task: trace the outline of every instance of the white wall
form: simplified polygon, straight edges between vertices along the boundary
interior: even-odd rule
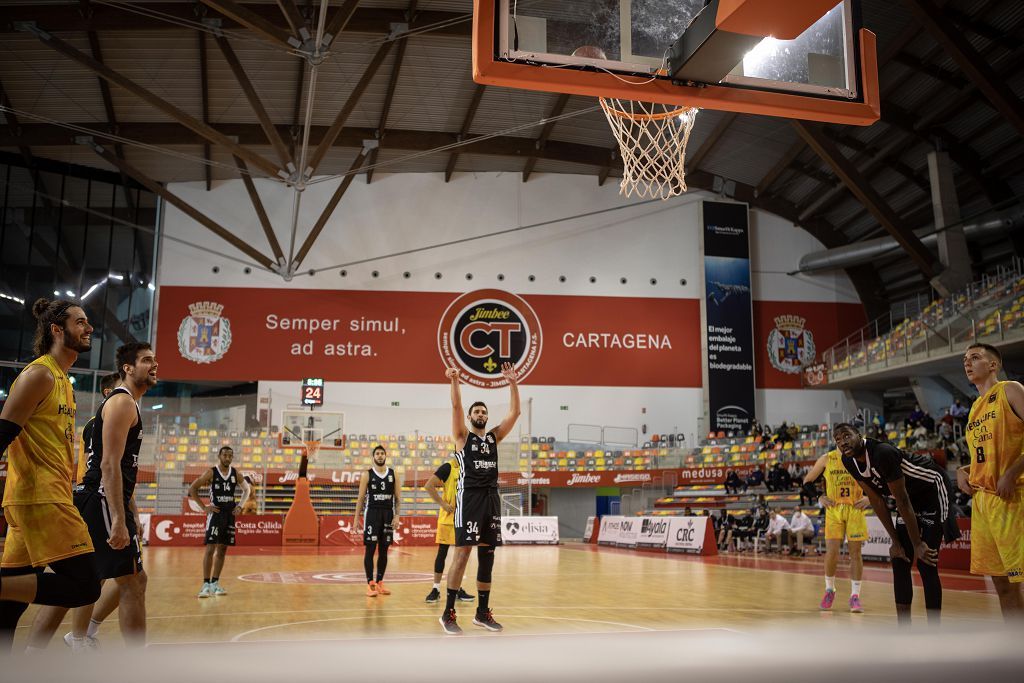
[[[458,292],[496,286],[516,293],[697,298],[703,296],[699,219],[699,200],[714,198],[698,191],[662,202],[639,204],[621,199],[614,182],[599,188],[593,176],[537,175],[524,185],[519,174],[482,173],[458,176],[449,184],[436,174],[376,174],[370,186],[360,177],[352,184],[301,269],[327,269],[312,276],[301,274],[289,282],[254,265],[250,275],[242,271],[248,258],[175,209],[165,206],[159,275],[159,285],[435,291]],[[529,394],[534,400],[533,433],[563,436],[570,422],[639,427],[646,423],[649,433],[701,431],[701,389],[594,388],[529,386]],[[778,217],[755,211],[751,219],[754,299],[802,301],[856,302],[853,288],[844,275],[789,277],[802,254],[822,248],[809,234]],[[208,193],[203,183],[173,183],[169,189],[268,255],[271,251],[240,180],[219,183]],[[449,405],[446,386],[331,383],[327,396],[357,396],[361,421],[373,426],[393,400],[428,411]],[[758,391],[759,417],[771,423],[788,419],[817,423],[840,392]],[[286,254],[289,249],[293,192],[275,181],[257,180],[257,186]],[[302,194],[296,251],[340,180],[336,179],[314,184]],[[547,222],[551,224],[390,258],[390,254]],[[261,396],[270,388],[283,395],[299,393],[293,383],[261,383]],[[339,276],[342,265],[368,259],[367,263],[345,266],[347,277]]]

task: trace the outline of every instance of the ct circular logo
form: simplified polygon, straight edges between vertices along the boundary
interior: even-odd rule
[[[522,298],[500,290],[489,289],[470,292],[455,299],[446,310],[441,319],[438,331],[439,352],[446,366],[460,368],[462,380],[474,386],[489,388],[504,386],[508,383],[501,375],[501,364],[508,361],[514,366],[521,381],[536,367],[542,348],[542,335],[540,323],[533,309]]]

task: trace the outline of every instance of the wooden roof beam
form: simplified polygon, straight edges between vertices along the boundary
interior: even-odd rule
[[[407,47],[407,37],[398,38],[398,45],[394,64],[389,79],[376,136],[378,141],[382,142],[386,134],[386,127],[396,90]],[[371,183],[380,148],[380,144],[372,148],[367,162],[366,183]],[[414,18],[417,4],[417,0],[412,0],[407,11],[410,23]]]
[[[483,84],[477,84],[475,89],[458,135],[456,140],[461,141],[468,135],[487,86]],[[459,152],[454,150],[450,155],[445,171],[445,183],[449,182],[454,172],[456,166]]]
[[[91,140],[84,141],[90,146],[95,153],[109,163],[137,181],[150,191],[163,199],[261,265],[272,270],[275,264],[266,256],[254,248],[250,244],[216,222],[168,190],[162,185],[148,176],[125,160],[118,159],[111,151]]]
[[[243,147],[207,124],[196,119],[179,108],[131,80],[90,57],[59,38],[37,27],[25,27],[44,44],[90,70],[106,80],[128,91],[209,141],[225,147],[257,168],[271,176],[287,177],[286,172],[260,156]]]
[[[1020,134],[1024,134],[1024,103],[1009,89],[1004,81],[999,78],[995,71],[964,37],[962,31],[940,12],[932,0],[905,0],[905,3],[916,18],[945,50],[989,101]]]
[[[719,142],[738,115],[736,112],[725,112],[721,116],[717,124],[708,137],[703,143],[686,161],[690,172],[698,169],[701,163]]]
[[[539,150],[545,146],[558,121],[551,120],[562,115],[570,99],[570,95],[562,93],[558,95],[543,126],[539,135],[534,141],[535,148]],[[531,155],[527,160],[522,173],[522,182],[527,182],[535,167],[537,162],[537,155]]]
[[[358,170],[363,164],[367,157],[365,148],[358,153],[349,170],[327,203],[320,216],[301,246],[291,265],[292,272],[296,272],[313,246],[356,176]]]
[[[899,243],[921,271],[930,280],[936,273],[934,267],[935,257],[920,241],[851,162],[845,157],[831,140],[822,132],[821,127],[802,121],[794,120],[790,122],[798,134],[833,171],[853,194],[865,205],[876,219]]]
[[[230,0],[198,0],[205,5],[232,19],[272,43],[287,50],[302,48],[302,40],[243,5]]]
[[[301,174],[307,178],[312,177],[339,135],[348,117],[355,108],[393,45],[393,41],[387,41],[380,46],[368,65],[343,106],[315,150],[309,162],[307,169],[300,169]]]
[[[215,40],[221,52],[229,66],[266,135],[269,142],[275,151],[283,166],[291,176],[295,170],[295,164],[291,154],[281,135],[277,130],[245,70],[227,39],[222,35],[216,35]]]
[[[283,266],[286,261],[284,254],[267,213],[256,188],[253,180],[244,161],[235,155],[233,158],[244,186],[257,215],[258,219],[279,266]]]

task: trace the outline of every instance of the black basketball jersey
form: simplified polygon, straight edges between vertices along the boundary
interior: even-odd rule
[[[371,467],[368,471],[368,482],[366,496],[366,509],[393,509],[395,498],[395,473],[390,467],[382,477]]]
[[[231,467],[227,476],[223,476],[220,471],[218,465],[213,468],[213,478],[210,485],[210,496],[212,504],[218,507],[222,511],[232,511],[237,504],[236,497],[236,491],[239,485],[239,476],[235,468]]]
[[[86,469],[82,482],[83,486],[104,495],[101,466],[104,451],[103,438],[103,409],[106,402],[118,393],[132,394],[124,387],[117,387],[101,403],[91,423],[91,429],[84,442],[87,458]],[[143,437],[143,429],[141,412],[136,403],[137,423],[129,429],[123,452],[120,459],[123,493],[126,499],[132,496],[136,485],[138,466],[138,459]]]
[[[843,464],[853,477],[884,497],[891,494],[887,483],[903,478],[912,507],[917,512],[939,508],[946,509],[948,493],[945,475],[938,464],[930,456],[905,452],[891,444],[865,438],[866,461],[863,465],[851,457],[842,457]]]
[[[489,432],[482,438],[469,431],[464,449],[455,453],[460,469],[460,475],[459,488],[498,488],[498,460],[497,441],[493,432]]]

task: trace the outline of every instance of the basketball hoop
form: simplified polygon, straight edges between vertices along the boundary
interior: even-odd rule
[[[627,197],[631,196],[666,199],[686,191],[684,162],[687,143],[698,111],[696,107],[668,105],[601,97],[600,102],[618,143],[623,162],[624,171],[619,193]]]
[[[304,441],[307,462],[311,464],[315,462],[319,452],[321,444],[321,440],[313,440],[309,441]]]

